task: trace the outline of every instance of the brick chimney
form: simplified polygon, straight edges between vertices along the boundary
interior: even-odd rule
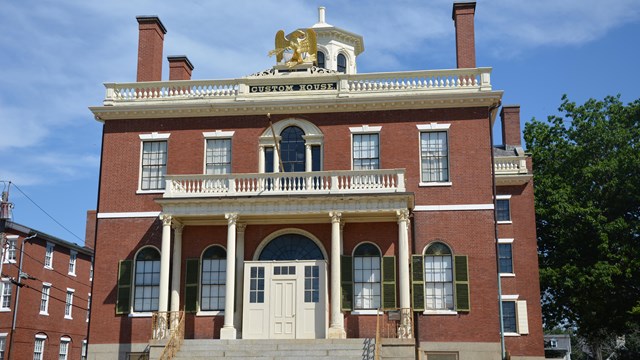
[[[97,210],[87,210],[86,220],[85,241],[85,246],[91,249],[95,249],[95,236],[97,217]]]
[[[162,79],[163,45],[164,36],[167,32],[165,27],[157,16],[136,16],[139,26],[139,42],[138,55],[137,82],[148,81],[159,81]]]
[[[522,146],[520,124],[520,105],[503,105],[500,113],[502,128],[503,145],[507,146],[520,147]]]
[[[190,80],[191,78],[192,71],[194,67],[187,57],[188,56],[182,55],[175,55],[173,56],[168,56],[169,68],[169,80]]]
[[[456,52],[457,68],[475,68],[476,64],[474,18],[476,2],[455,2],[453,5],[452,17],[454,21],[456,36]]]

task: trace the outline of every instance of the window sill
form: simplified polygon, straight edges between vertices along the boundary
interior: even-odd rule
[[[516,276],[515,273],[500,273],[500,277],[514,277]]]
[[[16,262],[16,260],[14,259],[7,259],[9,260],[4,260],[3,262],[4,264],[8,264],[10,263],[15,264]]]
[[[351,315],[376,315],[384,313],[375,309],[362,309],[360,310],[353,310],[351,311]]]
[[[48,316],[49,316],[49,313],[47,312],[41,312],[43,311],[39,312],[39,315]]]
[[[419,187],[439,187],[452,186],[452,182],[420,182],[419,185]]]
[[[138,190],[137,189],[136,194],[161,194],[165,192],[165,189],[155,189],[153,190]]]
[[[76,277],[76,274],[74,273],[68,273],[69,277],[70,276]]]
[[[53,267],[45,265],[44,268],[44,269],[53,270]]]
[[[519,337],[522,336],[518,333],[509,332],[505,332],[504,335],[506,337]]]
[[[0,308],[0,312],[11,312],[11,309],[9,308]]]
[[[201,317],[210,316],[224,316],[224,310],[219,310],[215,311],[198,311],[196,314],[197,317],[203,316]]]
[[[148,317],[152,317],[152,312],[133,312],[128,314],[128,317],[136,318],[137,317],[143,318]]]
[[[458,315],[458,312],[453,310],[425,310],[423,313],[423,315]]]
[[[512,224],[512,221],[510,220],[506,221],[497,221],[497,224]]]
[[[71,316],[66,315],[65,314],[64,319],[70,320],[74,320],[73,319]]]

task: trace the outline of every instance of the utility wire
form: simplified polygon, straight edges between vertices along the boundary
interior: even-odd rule
[[[55,289],[63,293],[65,293],[68,291],[65,289],[63,289],[53,285],[53,284],[49,283],[51,288]],[[33,280],[38,281],[42,283],[46,282],[32,276],[31,276],[27,279],[29,280]],[[26,286],[27,286],[27,284],[23,282],[22,282],[18,284],[16,280],[16,282],[11,282],[21,287]],[[80,300],[87,301],[89,300],[75,295],[75,290],[74,292],[74,298],[78,298]],[[13,278],[7,274],[3,273],[2,272],[2,276],[6,278]]]
[[[29,200],[38,208],[52,220],[57,224],[79,240],[84,243],[84,239],[81,238],[74,233],[58,221],[51,215],[40,206],[33,200],[13,182],[9,181],[9,185],[12,185],[11,184]]]

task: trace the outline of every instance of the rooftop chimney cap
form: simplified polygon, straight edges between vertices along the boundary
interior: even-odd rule
[[[166,57],[171,64],[171,62],[180,61],[184,61],[191,70],[195,69],[194,68],[193,64],[190,61],[186,55],[170,55]]]
[[[455,17],[456,9],[465,8],[471,8],[475,13],[476,4],[475,0],[471,2],[454,2],[452,10],[452,19],[455,20]]]
[[[167,31],[165,27],[157,15],[143,15],[139,16],[135,16],[139,24],[146,23],[157,23],[159,26],[164,35],[168,32]]]

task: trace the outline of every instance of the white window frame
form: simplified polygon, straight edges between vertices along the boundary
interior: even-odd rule
[[[204,140],[204,145],[203,168],[203,174],[207,174],[207,144],[209,140],[229,140],[229,172],[230,174],[233,164],[233,153],[232,149],[233,145],[233,137],[236,131],[228,131],[217,130],[210,132],[204,132],[202,133]]]
[[[450,135],[450,128],[451,124],[447,123],[441,123],[434,122],[427,124],[417,124],[416,126],[419,131],[418,136],[418,168],[420,172],[420,180],[419,187],[452,186],[451,175],[451,158]],[[448,181],[436,182],[429,182],[423,181],[422,174],[423,170],[422,165],[422,134],[429,132],[445,132],[447,139],[447,173]]]
[[[500,276],[503,277],[515,277],[515,266],[513,258],[513,245],[514,239],[512,238],[499,238],[498,240],[498,244],[511,244],[511,265],[513,272],[510,273],[500,272]],[[500,260],[499,257],[500,255],[498,250],[498,260]],[[500,268],[498,268],[498,271],[500,271]]]
[[[496,220],[498,224],[512,224],[511,207],[511,195],[496,195],[496,210],[495,208],[496,214]],[[497,200],[507,200],[509,204],[509,220],[498,220],[497,210],[498,212]]]
[[[81,352],[81,360],[86,360],[87,358],[87,339],[83,339],[82,343]]]
[[[527,309],[527,300],[519,300],[519,295],[501,295],[501,302],[511,302],[515,303],[516,330],[516,332],[504,332],[504,336],[511,337],[516,337],[529,334],[528,318]]]
[[[218,244],[214,244],[216,245],[207,246],[203,251],[200,256],[200,262],[198,278],[199,283],[198,286],[198,308],[196,316],[217,316],[224,315],[224,301],[226,301],[226,293],[222,296],[223,305],[222,309],[216,310],[202,310],[203,297],[202,290],[203,284],[204,255],[207,250],[211,248],[216,246],[222,248],[227,255],[227,249],[223,246]],[[218,286],[222,285],[226,288],[226,268],[225,271],[225,277],[223,280],[224,284],[217,284]],[[225,256],[225,264],[227,260],[228,260]],[[213,283],[208,285],[214,285]]]
[[[75,250],[70,250],[69,263],[69,270],[68,275],[73,276],[75,277],[76,275],[77,255],[79,253]]]
[[[49,315],[48,310],[48,308],[50,300],[50,293],[52,286],[52,284],[47,282],[43,282],[43,288],[42,286],[41,296],[40,309],[39,314],[42,315],[48,316]],[[46,287],[47,291],[45,293],[45,289]],[[44,311],[43,308],[43,302],[44,304]],[[46,294],[46,299],[45,297]]]
[[[71,288],[67,288],[66,296],[65,301],[65,313],[64,318],[67,319],[72,319],[73,300],[75,290]]]
[[[456,297],[455,290],[455,281],[454,276],[455,270],[454,259],[455,255],[451,246],[442,240],[438,240],[430,243],[425,246],[422,253],[423,258],[424,284],[424,315],[457,315],[458,313],[455,306]],[[448,248],[450,253],[449,255],[451,263],[451,267],[450,272],[451,280],[445,282],[443,281],[438,283],[451,284],[451,290],[453,307],[451,309],[443,308],[428,308],[428,302],[427,298],[428,292],[428,285],[427,268],[426,263],[428,255],[426,253],[430,246],[434,245],[436,243],[440,243],[444,245]]]
[[[69,357],[69,351],[71,342],[71,338],[64,336],[60,338],[60,342],[58,358],[60,360],[67,360]],[[67,346],[62,346],[65,345]],[[64,349],[64,354],[63,352]]]
[[[142,190],[143,161],[144,142],[165,141],[167,144],[167,157],[166,161],[168,166],[168,153],[169,147],[168,140],[171,134],[169,133],[160,133],[155,132],[148,134],[139,134],[140,142],[139,172],[137,189],[136,194],[145,194],[164,193],[165,187],[160,188],[162,189],[152,189]]]
[[[45,255],[44,266],[45,269],[53,270],[53,264],[55,244],[51,243],[52,242],[47,242],[46,245]]]
[[[42,334],[36,334],[35,336],[34,349],[34,355],[33,359],[36,360],[43,360],[45,347],[47,336]],[[38,348],[38,342],[41,342],[40,352],[35,352]],[[35,356],[38,355],[37,357]]]
[[[0,359],[5,359],[6,346],[6,342],[8,334],[9,333],[0,333]]]
[[[289,126],[295,126],[301,128],[304,134],[303,138],[305,141],[305,147],[306,155],[311,157],[307,159],[309,167],[305,163],[305,172],[312,172],[313,164],[312,146],[318,146],[320,151],[318,162],[319,162],[321,172],[324,166],[323,161],[324,136],[320,129],[314,124],[306,120],[298,118],[287,118],[274,123],[272,127],[268,127],[261,135],[258,140],[259,150],[258,173],[265,173],[267,168],[266,159],[267,148],[272,148],[274,152],[273,161],[273,168],[274,172],[279,172],[279,160],[277,152],[275,150],[275,144],[274,140],[280,143],[281,138],[280,134]]]
[[[12,286],[12,284],[9,278],[2,278],[1,280],[2,286],[0,294],[0,312],[10,312],[11,310],[11,299],[13,291]],[[4,306],[5,300],[5,298],[9,298],[7,300],[8,302],[8,306]]]
[[[151,317],[153,312],[158,310],[144,311],[135,311],[135,295],[137,290],[136,280],[138,263],[137,258],[141,251],[149,247],[157,251],[161,257],[161,250],[154,246],[144,246],[137,251],[134,257],[133,262],[133,280],[132,285],[133,291],[131,300],[129,317]],[[159,287],[159,282],[157,286]],[[143,284],[139,286],[144,286]]]
[[[354,146],[355,142],[355,136],[366,135],[377,135],[378,141],[378,151],[377,156],[378,162],[378,166],[377,170],[381,168],[381,141],[380,133],[383,126],[375,126],[363,125],[359,127],[349,127],[351,135],[351,168],[355,171],[355,166],[354,162],[355,158]]]
[[[16,247],[19,236],[17,235],[6,235],[6,247],[2,251],[2,258],[4,263],[16,263]]]
[[[352,254],[353,263],[351,271],[353,271],[353,310],[350,312],[355,315],[376,315],[382,304],[382,269],[383,253],[378,245],[372,242],[365,241],[358,243],[353,249]],[[377,281],[368,281],[361,282],[356,281],[356,258],[361,257],[355,255],[355,251],[361,246],[366,244],[373,245],[377,249],[379,254],[378,259],[378,268],[377,270],[379,274]],[[356,301],[357,295],[356,285],[357,283],[366,284],[372,284],[372,290],[377,286],[379,292],[378,297],[379,302],[377,307],[371,308],[357,308]],[[365,270],[369,270],[373,271],[375,269],[362,269]],[[368,256],[364,258],[370,257]]]

